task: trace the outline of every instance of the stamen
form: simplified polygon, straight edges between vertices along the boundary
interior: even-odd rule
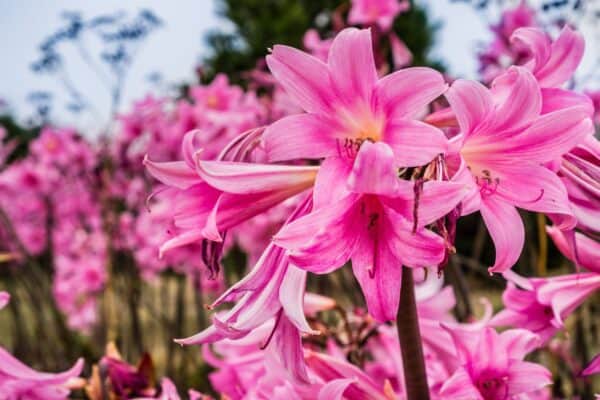
[[[278,326],[283,312],[283,308],[281,308],[277,314],[276,320],[272,330],[271,331],[266,341],[263,345],[260,346],[260,349],[263,350],[268,346],[273,337],[276,330]]]

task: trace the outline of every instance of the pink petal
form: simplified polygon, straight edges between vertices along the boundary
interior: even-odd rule
[[[334,204],[323,207],[284,226],[273,238],[274,243],[288,250],[292,263],[302,269],[321,274],[330,272],[340,267],[349,260],[352,251],[357,239],[358,220],[357,216],[356,205],[360,197],[352,194]]]
[[[552,375],[549,370],[541,365],[524,361],[520,361],[511,364],[509,370],[508,389],[509,387],[509,396],[516,396],[538,390],[548,385],[552,384]]]
[[[467,136],[474,132],[490,115],[493,110],[494,105],[490,91],[484,86],[478,82],[458,79],[452,85],[445,94],[445,96],[450,104],[463,134]]]
[[[319,168],[311,166],[294,166],[218,161],[207,161],[197,160],[197,173],[206,182],[213,187],[226,192],[240,194],[251,194],[278,190],[295,186],[305,188],[312,186]]]
[[[390,208],[385,209],[386,216],[389,220],[387,226],[390,228],[384,232],[390,243],[390,249],[402,264],[411,267],[415,268],[436,266],[443,260],[445,247],[443,239],[435,233],[425,229],[418,229],[413,234],[412,229],[412,223],[407,220]]]
[[[399,69],[406,66],[411,64],[413,59],[413,55],[406,45],[394,32],[390,32],[389,38],[392,55],[395,69]]]
[[[194,185],[203,182],[196,172],[193,170],[183,161],[167,162],[152,162],[146,155],[143,162],[148,171],[152,176],[166,185],[176,187],[182,189],[186,189]]]
[[[535,71],[535,75],[540,83],[541,87],[556,87],[561,85],[571,78],[580,62],[583,56],[585,45],[582,35],[574,31],[567,25],[563,29],[556,41],[552,43],[551,54],[549,59],[542,68]]]
[[[298,268],[293,265],[289,265],[281,283],[279,291],[279,299],[284,310],[284,314],[297,329],[305,333],[314,334],[320,333],[312,329],[306,320],[304,309],[304,303],[306,280],[307,272]]]
[[[352,384],[356,382],[356,378],[347,378],[343,379],[335,379],[331,381],[326,383],[319,391],[318,400],[343,400],[344,393],[348,387]]]
[[[504,272],[513,266],[518,259],[523,248],[525,236],[523,223],[519,214],[514,206],[504,201],[496,196],[492,195],[483,198],[481,204],[481,214],[494,243],[496,251],[495,264],[488,270],[491,272]]]
[[[352,267],[354,274],[360,285],[366,300],[368,311],[376,321],[383,322],[395,320],[399,303],[399,297],[402,273],[402,261],[396,258],[389,248],[393,243],[387,241],[385,236],[374,233],[375,237],[363,235],[356,244],[352,254]]]
[[[310,383],[304,357],[301,337],[298,329],[288,319],[285,315],[281,315],[279,320],[275,328],[275,332],[271,341],[269,344],[268,349],[274,352],[278,357],[282,366],[291,377],[293,382],[297,382],[301,384],[306,384]]]
[[[566,189],[556,174],[542,166],[533,164],[517,165],[505,163],[501,165],[492,163],[492,169],[499,181],[496,187],[496,194],[507,202],[523,209],[545,213],[551,215],[562,215],[561,228],[573,228],[576,221],[570,208]]]
[[[542,114],[546,114],[551,112],[573,107],[582,107],[589,118],[593,117],[594,111],[594,107],[592,101],[587,95],[568,90],[557,88],[542,88],[541,92],[542,94]]]
[[[266,57],[267,64],[271,72],[294,101],[307,112],[314,113],[325,113],[330,109],[331,97],[333,90],[331,85],[329,71],[326,64],[314,57],[304,52],[288,46],[276,45],[270,55]]]
[[[393,196],[397,190],[399,183],[399,179],[397,175],[397,171],[393,163],[394,159],[394,155],[392,150],[387,144],[382,142],[372,143],[367,141],[363,143],[358,153],[354,162],[353,168],[348,178],[347,185],[348,189],[354,193],[371,194]]]
[[[394,120],[389,122],[385,129],[382,140],[391,146],[394,151],[396,167],[410,167],[424,165],[429,162],[438,155],[446,153],[448,148],[448,142],[443,132],[437,128],[423,122],[410,120]]]
[[[563,231],[556,227],[552,226],[545,229],[563,255],[573,262],[593,272],[600,273],[600,243],[578,232],[575,235],[575,243],[577,254],[577,259],[575,258],[572,247],[570,245]]]
[[[596,374],[600,373],[600,354],[597,354],[587,367],[583,370],[581,374],[584,376],[587,376]]]
[[[370,104],[371,95],[374,86],[377,80],[377,73],[373,53],[373,46],[371,36],[371,31],[367,29],[360,30],[355,28],[346,28],[336,35],[329,52],[328,61],[331,79],[339,98],[342,102],[347,101],[352,105],[358,96],[365,104]]]
[[[535,70],[546,64],[551,54],[551,42],[547,35],[544,31],[537,28],[524,27],[515,30],[511,36],[510,40],[512,43],[519,42],[529,48],[529,49],[533,56],[533,67],[532,69],[535,73]]]
[[[542,115],[527,129],[521,133],[510,137],[494,145],[498,150],[515,158],[541,163],[555,160],[583,141],[593,130],[593,123],[588,117],[588,110],[584,107],[573,107],[568,109],[563,109]]]
[[[264,146],[269,162],[300,159],[315,159],[339,155],[339,139],[335,137],[341,131],[334,122],[325,117],[311,114],[300,114],[286,117],[279,120],[267,127],[263,135]]]
[[[537,81],[533,75],[524,67],[513,67],[495,79],[492,84],[492,92],[496,106],[495,111],[494,130],[498,132],[503,131],[514,131],[530,124],[540,114],[542,107],[541,91]]]
[[[428,104],[438,97],[443,94],[447,87],[443,77],[440,73],[430,68],[422,67],[414,67],[400,70],[386,76],[378,81],[374,90],[376,108],[382,110],[387,117],[392,120],[406,118],[410,118],[423,111]]]
[[[314,190],[314,208],[317,209],[332,204],[345,197],[350,193],[348,190],[346,183],[354,164],[346,158],[342,157],[327,157],[321,164],[316,180]]]
[[[464,198],[468,191],[468,187],[462,183],[442,181],[429,181],[424,183],[422,192],[419,197],[417,210],[418,222],[418,227],[423,227],[441,218],[446,215],[456,207],[460,201]],[[410,208],[412,208],[414,200],[411,201]]]
[[[500,339],[507,350],[509,358],[521,360],[528,354],[539,347],[541,344],[540,337],[534,333],[524,329],[511,329],[500,333]]]
[[[0,291],[0,309],[4,308],[9,302],[11,297],[9,293],[4,291]]]
[[[467,371],[463,368],[459,368],[449,379],[444,382],[441,391],[441,395],[445,398],[456,400],[483,400],[483,398],[473,383]]]

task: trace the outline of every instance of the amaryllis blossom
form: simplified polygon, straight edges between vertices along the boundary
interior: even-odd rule
[[[511,42],[515,44],[520,45],[527,49],[531,57],[523,66],[531,71],[538,81],[540,86],[544,88],[552,88],[559,87],[569,80],[578,66],[584,54],[584,40],[581,34],[574,31],[567,25],[563,29],[557,39],[553,42],[545,32],[537,28],[526,27],[517,29],[511,36]]]
[[[264,145],[269,161],[279,161],[301,159],[315,159],[335,157],[351,164],[364,141],[385,142],[393,150],[395,167],[411,167],[425,164],[447,149],[447,141],[441,130],[415,119],[426,110],[429,103],[443,93],[447,87],[441,74],[429,68],[406,68],[378,80],[373,53],[370,31],[348,28],[339,33],[335,38],[331,47],[327,63],[294,48],[277,45],[267,59],[270,70],[290,96],[307,112],[286,117],[269,126],[264,133]]]
[[[533,278],[525,279],[511,272],[507,276],[511,281],[504,292],[502,297],[505,308],[493,317],[490,323],[495,326],[508,326],[526,329],[539,335],[543,342],[549,340],[557,331],[563,327],[563,321],[593,293],[600,291],[600,275],[596,273],[582,273],[546,278]]]
[[[315,211],[285,226],[274,238],[275,243],[288,249],[293,263],[299,267],[315,273],[328,273],[342,266],[351,258],[353,271],[363,290],[370,313],[379,321],[387,321],[395,318],[398,305],[401,279],[401,266],[425,267],[439,264],[444,258],[445,244],[441,237],[424,228],[428,224],[447,214],[463,197],[462,185],[445,182],[426,182],[423,186],[423,193],[419,198],[418,213],[414,215],[414,188],[412,183],[398,179],[392,150],[385,142],[372,143],[367,141],[361,146],[352,169],[348,174],[348,164],[338,158],[327,159],[322,166],[315,190]],[[332,193],[331,188],[337,188],[338,194]]]
[[[171,239],[161,247],[161,253],[176,247],[206,239],[222,242],[221,232],[231,228],[264,211],[288,198],[300,193],[313,185],[318,167],[306,166],[287,166],[226,161],[206,161],[199,158],[200,151],[194,147],[194,137],[198,132],[190,131],[182,142],[183,161],[157,163],[146,158],[144,162],[150,173],[157,179],[171,188],[174,199],[174,224],[181,231],[179,235]]]
[[[536,391],[552,383],[551,374],[545,367],[531,362],[523,361],[524,357],[539,346],[539,338],[534,334],[526,330],[518,329],[505,331],[499,334],[492,328],[485,328],[481,330],[473,330],[466,328],[445,326],[454,341],[457,356],[461,365],[446,382],[442,387],[441,394],[444,398],[456,400],[488,400],[529,399],[528,394]]]
[[[396,16],[401,13],[407,11],[410,7],[410,2],[407,0],[352,0],[352,5],[348,17],[349,24],[357,24],[365,26],[376,24],[384,31],[388,31],[391,27]]]
[[[507,271],[517,260],[524,245],[524,228],[516,207],[548,214],[557,220],[562,229],[574,228],[576,221],[569,206],[566,189],[556,174],[541,164],[557,160],[592,132],[593,126],[586,107],[575,106],[540,115],[542,108],[542,95],[536,80],[529,71],[521,67],[512,67],[509,71],[497,78],[489,89],[474,81],[456,80],[446,94],[462,132],[451,142],[460,155],[460,162],[467,167],[459,170],[460,177],[472,182],[473,190],[463,209],[464,214],[479,209],[496,247],[496,261],[489,271],[494,272]]]

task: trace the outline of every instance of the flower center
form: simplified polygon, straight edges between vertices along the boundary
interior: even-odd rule
[[[508,393],[507,376],[499,375],[497,373],[489,372],[484,372],[479,378],[476,383],[477,388],[485,400],[504,400],[508,398]]]

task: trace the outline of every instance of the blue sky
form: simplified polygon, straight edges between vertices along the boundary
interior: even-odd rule
[[[0,17],[0,46],[3,50],[4,59],[0,66],[1,83],[0,88],[0,98],[8,102],[15,114],[21,118],[30,114],[33,109],[26,100],[28,93],[37,90],[47,90],[56,94],[57,106],[53,116],[58,124],[72,124],[92,134],[100,129],[98,118],[74,116],[62,107],[66,100],[59,95],[63,89],[51,78],[34,74],[29,67],[37,55],[37,47],[44,37],[61,25],[60,12],[67,10],[79,11],[88,17],[122,10],[134,15],[140,8],[148,8],[155,12],[165,23],[164,27],[155,32],[140,50],[129,73],[124,90],[123,109],[133,100],[143,97],[151,88],[147,78],[150,73],[159,70],[166,81],[175,83],[191,81],[197,61],[206,50],[203,37],[208,30],[225,26],[216,16],[214,0],[179,0],[175,3],[161,0],[106,0],[98,1],[56,0],[50,1],[23,0],[5,2]],[[489,40],[490,35],[483,19],[464,3],[447,0],[421,0],[420,3],[428,7],[432,19],[441,23],[434,54],[447,63],[452,74],[457,76],[474,78],[477,66],[474,57],[477,44]],[[94,100],[94,105],[107,120],[109,110],[109,94],[85,65],[70,65],[69,73],[82,92]]]

